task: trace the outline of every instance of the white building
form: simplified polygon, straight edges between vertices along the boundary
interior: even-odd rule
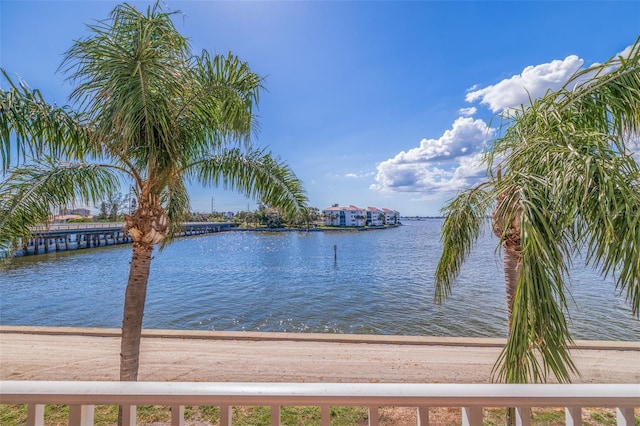
[[[394,225],[398,224],[400,215],[398,211],[387,209],[379,209],[375,207],[368,207],[365,209],[351,205],[347,207],[334,205],[321,211],[324,217],[324,224],[328,226],[353,227],[376,226],[380,226],[388,224]]]
[[[366,222],[367,226],[380,226],[385,224],[385,216],[382,210],[375,207],[367,207]]]
[[[400,213],[397,211],[385,208],[382,209],[382,210],[385,216],[385,224],[388,225],[396,225],[399,223],[400,217]]]
[[[355,206],[351,205],[347,207],[341,206],[335,206],[327,208],[322,211],[325,221],[325,226],[338,226],[361,227],[365,226],[366,222],[366,210]]]

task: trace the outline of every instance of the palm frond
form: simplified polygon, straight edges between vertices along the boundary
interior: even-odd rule
[[[445,220],[442,227],[441,236],[443,251],[436,268],[435,277],[435,299],[436,303],[442,303],[450,296],[453,283],[457,277],[463,264],[481,233],[483,225],[487,222],[488,215],[493,204],[493,199],[483,186],[480,186],[461,192],[442,209]]]
[[[590,174],[584,189],[587,195],[580,200],[581,207],[578,213],[578,225],[575,238],[586,246],[586,262],[598,268],[604,276],[613,275],[618,290],[625,293],[626,300],[630,303],[633,315],[639,317],[640,313],[640,235],[640,169],[631,170],[624,168],[625,158],[615,157],[606,161],[595,157],[588,170]]]
[[[597,128],[606,133],[617,134],[632,133],[636,134],[640,133],[640,36],[623,56],[615,56],[602,64],[598,64],[576,72],[556,94],[555,98],[549,98],[558,109],[583,109],[591,107],[590,113],[581,115],[580,118],[589,121],[591,129]]]
[[[567,236],[559,212],[555,211],[549,194],[551,190],[544,180],[528,180],[520,184],[517,196],[522,212],[520,221],[521,233],[521,260],[516,294],[511,319],[511,328],[506,346],[494,368],[494,375],[498,372],[498,379],[512,383],[525,383],[530,380],[545,382],[551,372],[561,382],[570,382],[571,374],[577,371],[570,357],[568,349],[571,339],[564,314],[567,310],[566,283],[571,262],[572,241]]]
[[[174,237],[182,231],[182,226],[189,214],[190,210],[190,200],[183,178],[175,176],[168,181],[165,191],[162,192],[160,201],[170,222],[170,230],[167,236],[163,241],[160,248],[163,248],[172,241]]]
[[[10,169],[8,173],[8,178],[0,184],[0,250],[11,251],[17,238],[22,238],[30,236],[30,227],[47,224],[54,209],[74,203],[87,204],[95,204],[107,194],[115,192],[119,188],[118,173],[112,169],[101,165],[82,163],[58,163],[47,157],[35,163]]]
[[[190,92],[184,95],[183,105],[176,118],[185,125],[186,136],[190,142],[189,147],[193,149],[191,157],[209,154],[212,147],[219,148],[227,141],[232,140],[248,143],[250,136],[258,130],[254,111],[257,107],[260,93],[263,88],[263,78],[252,72],[247,64],[229,52],[226,56],[216,55],[213,58],[204,50],[200,56],[194,58],[190,71],[191,83]]]
[[[196,178],[201,184],[208,185],[221,186],[226,189],[236,190],[251,198],[259,199],[269,206],[285,212],[297,213],[305,206],[307,199],[302,185],[293,172],[285,163],[262,150],[248,150],[243,152],[239,149],[228,149],[218,154],[203,158],[187,167],[185,171]]]
[[[9,90],[0,89],[0,154],[2,158],[1,170],[4,174],[12,164],[16,165],[28,158],[35,158],[45,155],[75,159],[81,159],[87,156],[100,157],[99,145],[91,142],[90,133],[83,116],[74,112],[68,107],[60,107],[48,104],[38,90],[32,90],[22,81],[16,84],[6,72],[0,68],[0,72],[9,85]],[[11,144],[15,141],[15,157],[11,152]]]
[[[150,164],[161,168],[179,161],[181,154],[176,120],[177,100],[183,96],[187,74],[187,67],[190,51],[186,39],[177,32],[171,20],[171,13],[161,12],[157,2],[145,15],[126,3],[116,7],[108,20],[100,21],[90,27],[91,36],[76,42],[67,52],[61,68],[70,74],[69,81],[78,84],[70,96],[90,117],[96,132],[107,145],[112,156],[127,158],[139,168],[145,168]]]

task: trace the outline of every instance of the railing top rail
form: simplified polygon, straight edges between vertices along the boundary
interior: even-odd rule
[[[359,405],[424,406],[521,406],[566,407],[595,406],[605,407],[640,406],[640,384],[585,384],[571,385],[549,384],[437,384],[371,383],[253,383],[179,382],[95,382],[69,381],[65,382],[37,381],[0,381],[0,403],[116,404],[207,405],[223,404],[238,405]]]
[[[41,225],[30,227],[31,232],[42,232],[64,230],[81,230],[104,229],[116,229],[123,228],[126,224],[123,222],[90,222],[86,223],[54,223],[46,225]],[[184,222],[182,226],[208,226],[215,225],[213,226],[231,225],[231,222]]]
[[[59,223],[45,225],[41,225],[30,227],[31,232],[48,232],[66,230],[83,230],[106,229],[119,229],[124,227],[125,223],[123,222],[93,222],[89,223]]]

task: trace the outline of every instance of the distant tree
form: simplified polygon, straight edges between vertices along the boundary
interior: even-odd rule
[[[279,228],[283,227],[283,219],[281,215],[277,209],[264,207],[257,212],[258,221],[262,226],[270,228]]]
[[[258,222],[256,213],[248,211],[240,211],[232,217],[232,222],[240,224],[244,224],[246,227],[253,226]]]
[[[114,192],[107,195],[106,199],[102,200],[97,208],[99,209],[100,213],[98,217],[99,220],[117,221],[121,219],[121,215],[126,211],[128,211],[130,201],[128,196],[123,194]]]
[[[208,215],[207,220],[209,222],[222,222],[227,221],[227,217],[223,215],[219,212],[215,212]]]
[[[318,219],[319,214],[319,210],[314,207],[308,207],[303,209],[296,213],[287,213],[281,214],[281,219],[284,226],[289,227],[310,227],[311,223]]]
[[[320,209],[316,207],[308,207],[306,210],[307,217],[308,221],[313,222],[317,221],[320,218],[321,214]]]
[[[321,214],[319,209],[316,207],[308,207],[302,211],[300,215],[298,222],[308,228],[318,220]]]

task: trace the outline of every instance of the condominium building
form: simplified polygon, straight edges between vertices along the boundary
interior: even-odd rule
[[[366,224],[368,226],[381,226],[385,224],[385,216],[382,210],[375,207],[367,207]]]
[[[395,225],[399,223],[400,219],[400,213],[397,211],[385,208],[382,209],[385,219],[385,224],[388,225]]]
[[[325,218],[325,225],[330,226],[341,226],[360,227],[365,226],[366,216],[366,210],[355,206],[351,205],[347,207],[341,206],[333,206],[323,210],[322,212]]]
[[[335,205],[321,211],[324,217],[324,222],[326,226],[352,227],[377,226],[388,224],[399,224],[399,214],[397,211],[388,209],[380,209],[373,207],[362,208],[352,205],[346,207]]]

